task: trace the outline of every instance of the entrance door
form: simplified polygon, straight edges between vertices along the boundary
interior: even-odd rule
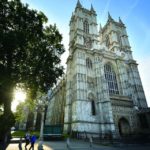
[[[128,120],[124,118],[120,118],[118,123],[119,131],[120,135],[122,136],[126,136],[130,134],[130,126]]]

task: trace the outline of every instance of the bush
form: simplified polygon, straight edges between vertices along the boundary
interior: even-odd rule
[[[26,131],[21,130],[17,130],[19,131],[16,131],[12,133],[12,137],[18,137],[16,138],[25,137]],[[40,133],[38,132],[40,131],[32,131],[31,130],[30,135],[34,135],[33,134],[38,138]]]
[[[70,138],[70,135],[65,133],[64,135],[63,133],[63,138],[65,139]]]

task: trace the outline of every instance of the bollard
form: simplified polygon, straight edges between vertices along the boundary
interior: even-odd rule
[[[93,141],[91,135],[89,138],[90,145],[90,149],[92,149],[92,147]]]
[[[40,141],[38,146],[38,150],[44,150],[43,147],[43,143],[44,142]]]
[[[66,143],[67,145],[67,149],[69,150],[70,148],[70,139],[68,137]]]

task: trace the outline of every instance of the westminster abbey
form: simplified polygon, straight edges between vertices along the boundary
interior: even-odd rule
[[[46,125],[63,124],[63,129],[64,133],[78,132],[90,134],[93,136],[104,135],[111,132],[113,136],[118,137],[132,133],[137,133],[140,129],[143,122],[139,121],[145,118],[144,126],[146,123],[149,129],[150,122],[146,113],[141,113],[144,112],[149,111],[146,100],[138,69],[138,65],[136,61],[133,57],[131,47],[129,42],[125,24],[120,19],[117,21],[112,18],[110,14],[108,14],[108,18],[106,24],[98,29],[97,24],[97,15],[92,5],[90,10],[84,8],[78,0],[77,4],[70,20],[69,45],[69,55],[67,61],[67,69],[65,77],[59,83],[51,92],[51,97],[47,112]]]

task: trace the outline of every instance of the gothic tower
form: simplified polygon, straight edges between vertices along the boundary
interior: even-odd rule
[[[143,108],[147,107],[147,105],[143,89],[142,85],[137,66],[138,65],[134,59],[133,60],[131,48],[128,40],[128,36],[126,30],[126,28],[119,16],[119,22],[114,21],[114,20],[110,15],[108,12],[108,20],[105,26],[102,28],[101,29],[99,33],[101,38],[100,41],[101,44],[104,44],[110,53],[115,54],[115,59],[117,67],[119,79],[120,81],[120,94],[126,96],[130,97],[132,99],[134,106],[139,108]]]
[[[136,62],[133,58],[131,48],[129,43],[125,25],[120,19],[116,22],[108,13],[108,19],[106,25],[103,27],[100,26],[100,30],[97,29],[97,15],[92,5],[90,10],[84,8],[78,0],[75,10],[72,15],[70,22],[70,29],[69,56],[67,60],[66,87],[66,102],[65,107],[64,130],[66,132],[78,131],[79,132],[86,132],[95,136],[100,135],[104,136],[109,133],[113,134],[114,137],[123,134],[128,134],[135,131],[138,127],[138,120],[136,116],[136,109],[147,108],[147,105],[145,97]]]
[[[66,101],[65,124],[65,130],[72,131],[70,130],[77,131],[84,131],[94,133],[106,132],[104,131],[110,129],[114,132],[114,124],[112,118],[112,111],[110,101],[108,97],[108,93],[103,91],[106,91],[107,84],[105,81],[103,84],[101,83],[105,77],[100,75],[103,74],[103,67],[101,63],[100,64],[102,57],[98,54],[100,54],[100,48],[99,37],[97,28],[96,13],[92,6],[90,10],[84,9],[78,0],[74,13],[71,18],[70,25],[70,42],[69,55],[67,63],[67,92]],[[104,93],[103,95],[99,93]]]

